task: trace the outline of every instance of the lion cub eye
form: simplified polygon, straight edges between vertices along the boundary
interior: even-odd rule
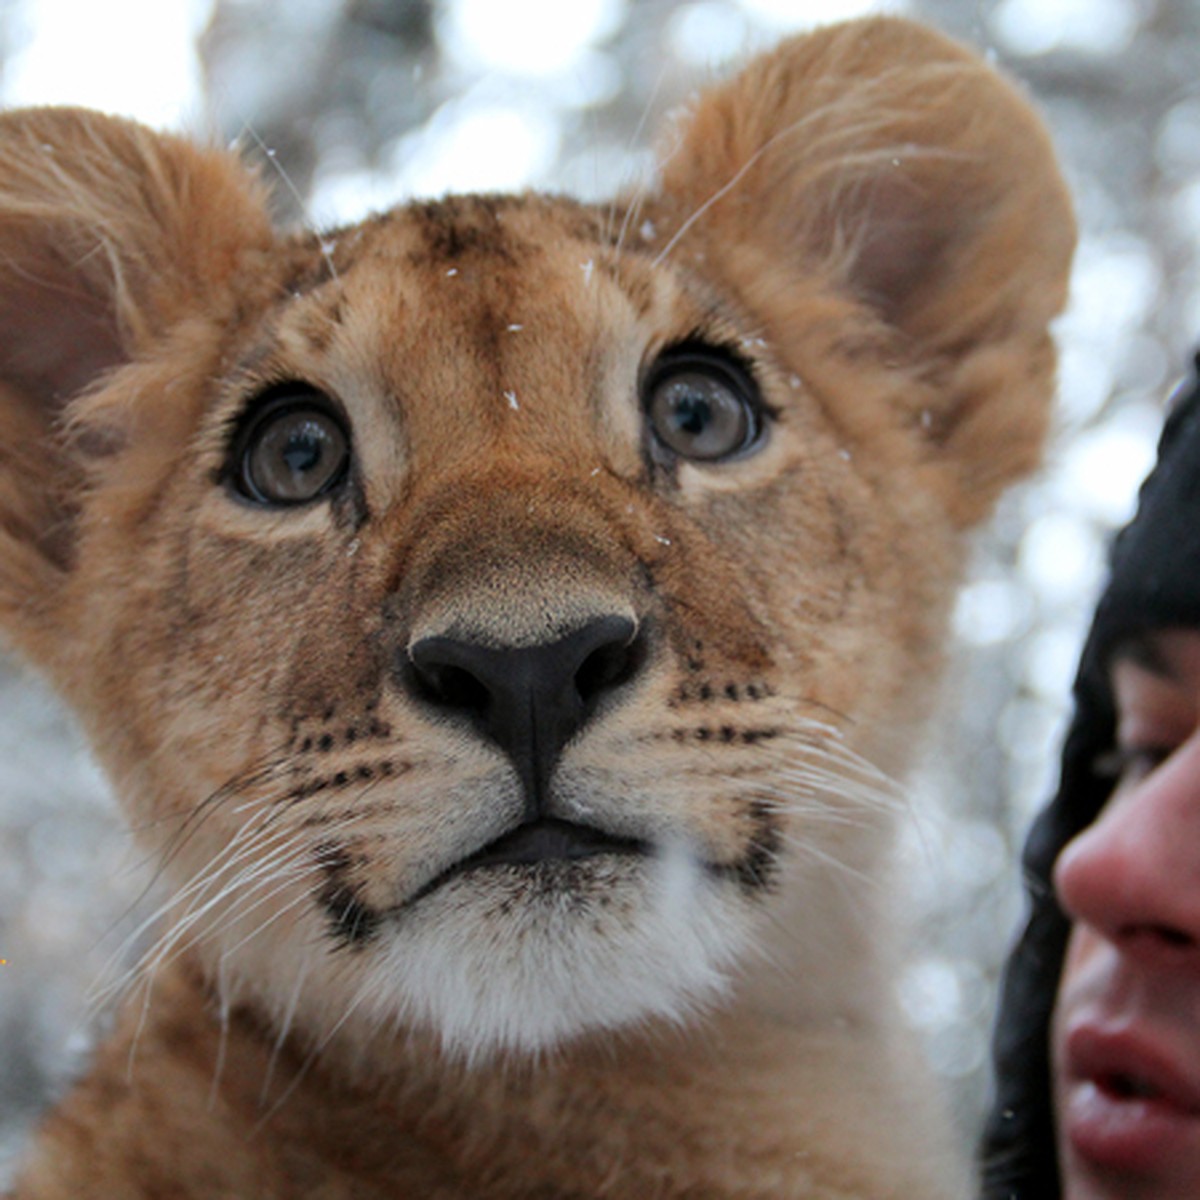
[[[301,383],[273,388],[250,412],[236,441],[231,476],[236,489],[246,498],[265,505],[288,506],[304,504],[331,492],[346,476],[350,459],[350,445],[348,432],[332,401],[321,392]]]
[[[694,461],[711,462],[729,458],[754,447],[762,433],[762,421],[756,385],[742,365],[711,348],[683,348],[666,352],[653,369],[645,389],[645,404],[651,429],[659,444],[674,455]]]

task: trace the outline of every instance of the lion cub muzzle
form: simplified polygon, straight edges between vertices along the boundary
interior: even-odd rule
[[[450,736],[486,752],[501,751],[519,786],[520,804],[483,847],[466,846],[462,860],[419,890],[417,900],[453,877],[484,867],[531,868],[540,862],[575,861],[604,854],[647,855],[652,849],[642,831],[616,830],[602,803],[586,814],[566,800],[558,770],[568,746],[588,743],[600,725],[639,695],[652,665],[652,605],[635,583],[639,560],[622,525],[631,519],[594,479],[585,490],[563,479],[552,485],[546,477],[563,473],[563,465],[551,463],[526,479],[509,470],[502,479],[486,468],[462,472],[418,506],[410,536],[417,549],[409,556],[403,537],[397,552],[406,562],[393,611],[384,618],[393,628],[394,683],[400,698]]]

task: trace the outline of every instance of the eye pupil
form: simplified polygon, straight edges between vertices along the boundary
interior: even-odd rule
[[[300,475],[312,471],[320,462],[323,452],[321,433],[314,427],[306,423],[303,429],[290,434],[281,452],[281,457],[293,474]]]
[[[677,430],[681,433],[695,437],[701,435],[711,423],[713,416],[711,406],[703,397],[694,392],[680,394],[673,410],[673,419]]]

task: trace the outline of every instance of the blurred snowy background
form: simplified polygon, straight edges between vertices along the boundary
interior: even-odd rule
[[[1062,398],[1056,439],[1043,477],[1006,501],[980,544],[958,611],[950,712],[928,777],[917,782],[931,806],[906,855],[923,937],[899,986],[936,1066],[960,1088],[965,1128],[976,1118],[986,1085],[986,1036],[998,964],[1021,912],[1013,855],[1031,813],[1053,788],[1054,756],[1082,631],[1103,574],[1105,538],[1130,513],[1137,483],[1149,465],[1166,392],[1187,364],[1200,323],[1200,5],[1192,0],[380,0],[0,0],[0,100],[5,104],[80,103],[134,116],[155,125],[217,133],[277,167],[283,205],[321,224],[351,219],[409,196],[455,189],[545,186],[603,198],[645,169],[645,131],[710,74],[789,31],[883,10],[924,18],[979,48],[1025,81],[1050,120],[1077,200],[1082,234],[1069,312],[1060,324]],[[31,1119],[86,1050],[90,1017],[83,998],[117,944],[140,880],[139,863],[67,719],[40,686],[0,651],[0,959],[0,1166],[0,1180]]]

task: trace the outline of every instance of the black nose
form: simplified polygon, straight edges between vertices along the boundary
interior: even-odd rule
[[[635,677],[645,658],[645,640],[631,618],[612,615],[598,618],[554,642],[517,647],[497,647],[448,636],[431,636],[414,643],[408,651],[410,688],[424,701],[446,712],[468,717],[477,729],[507,754],[521,776],[531,814],[539,816],[547,782],[563,747],[590,718],[606,695]]]

